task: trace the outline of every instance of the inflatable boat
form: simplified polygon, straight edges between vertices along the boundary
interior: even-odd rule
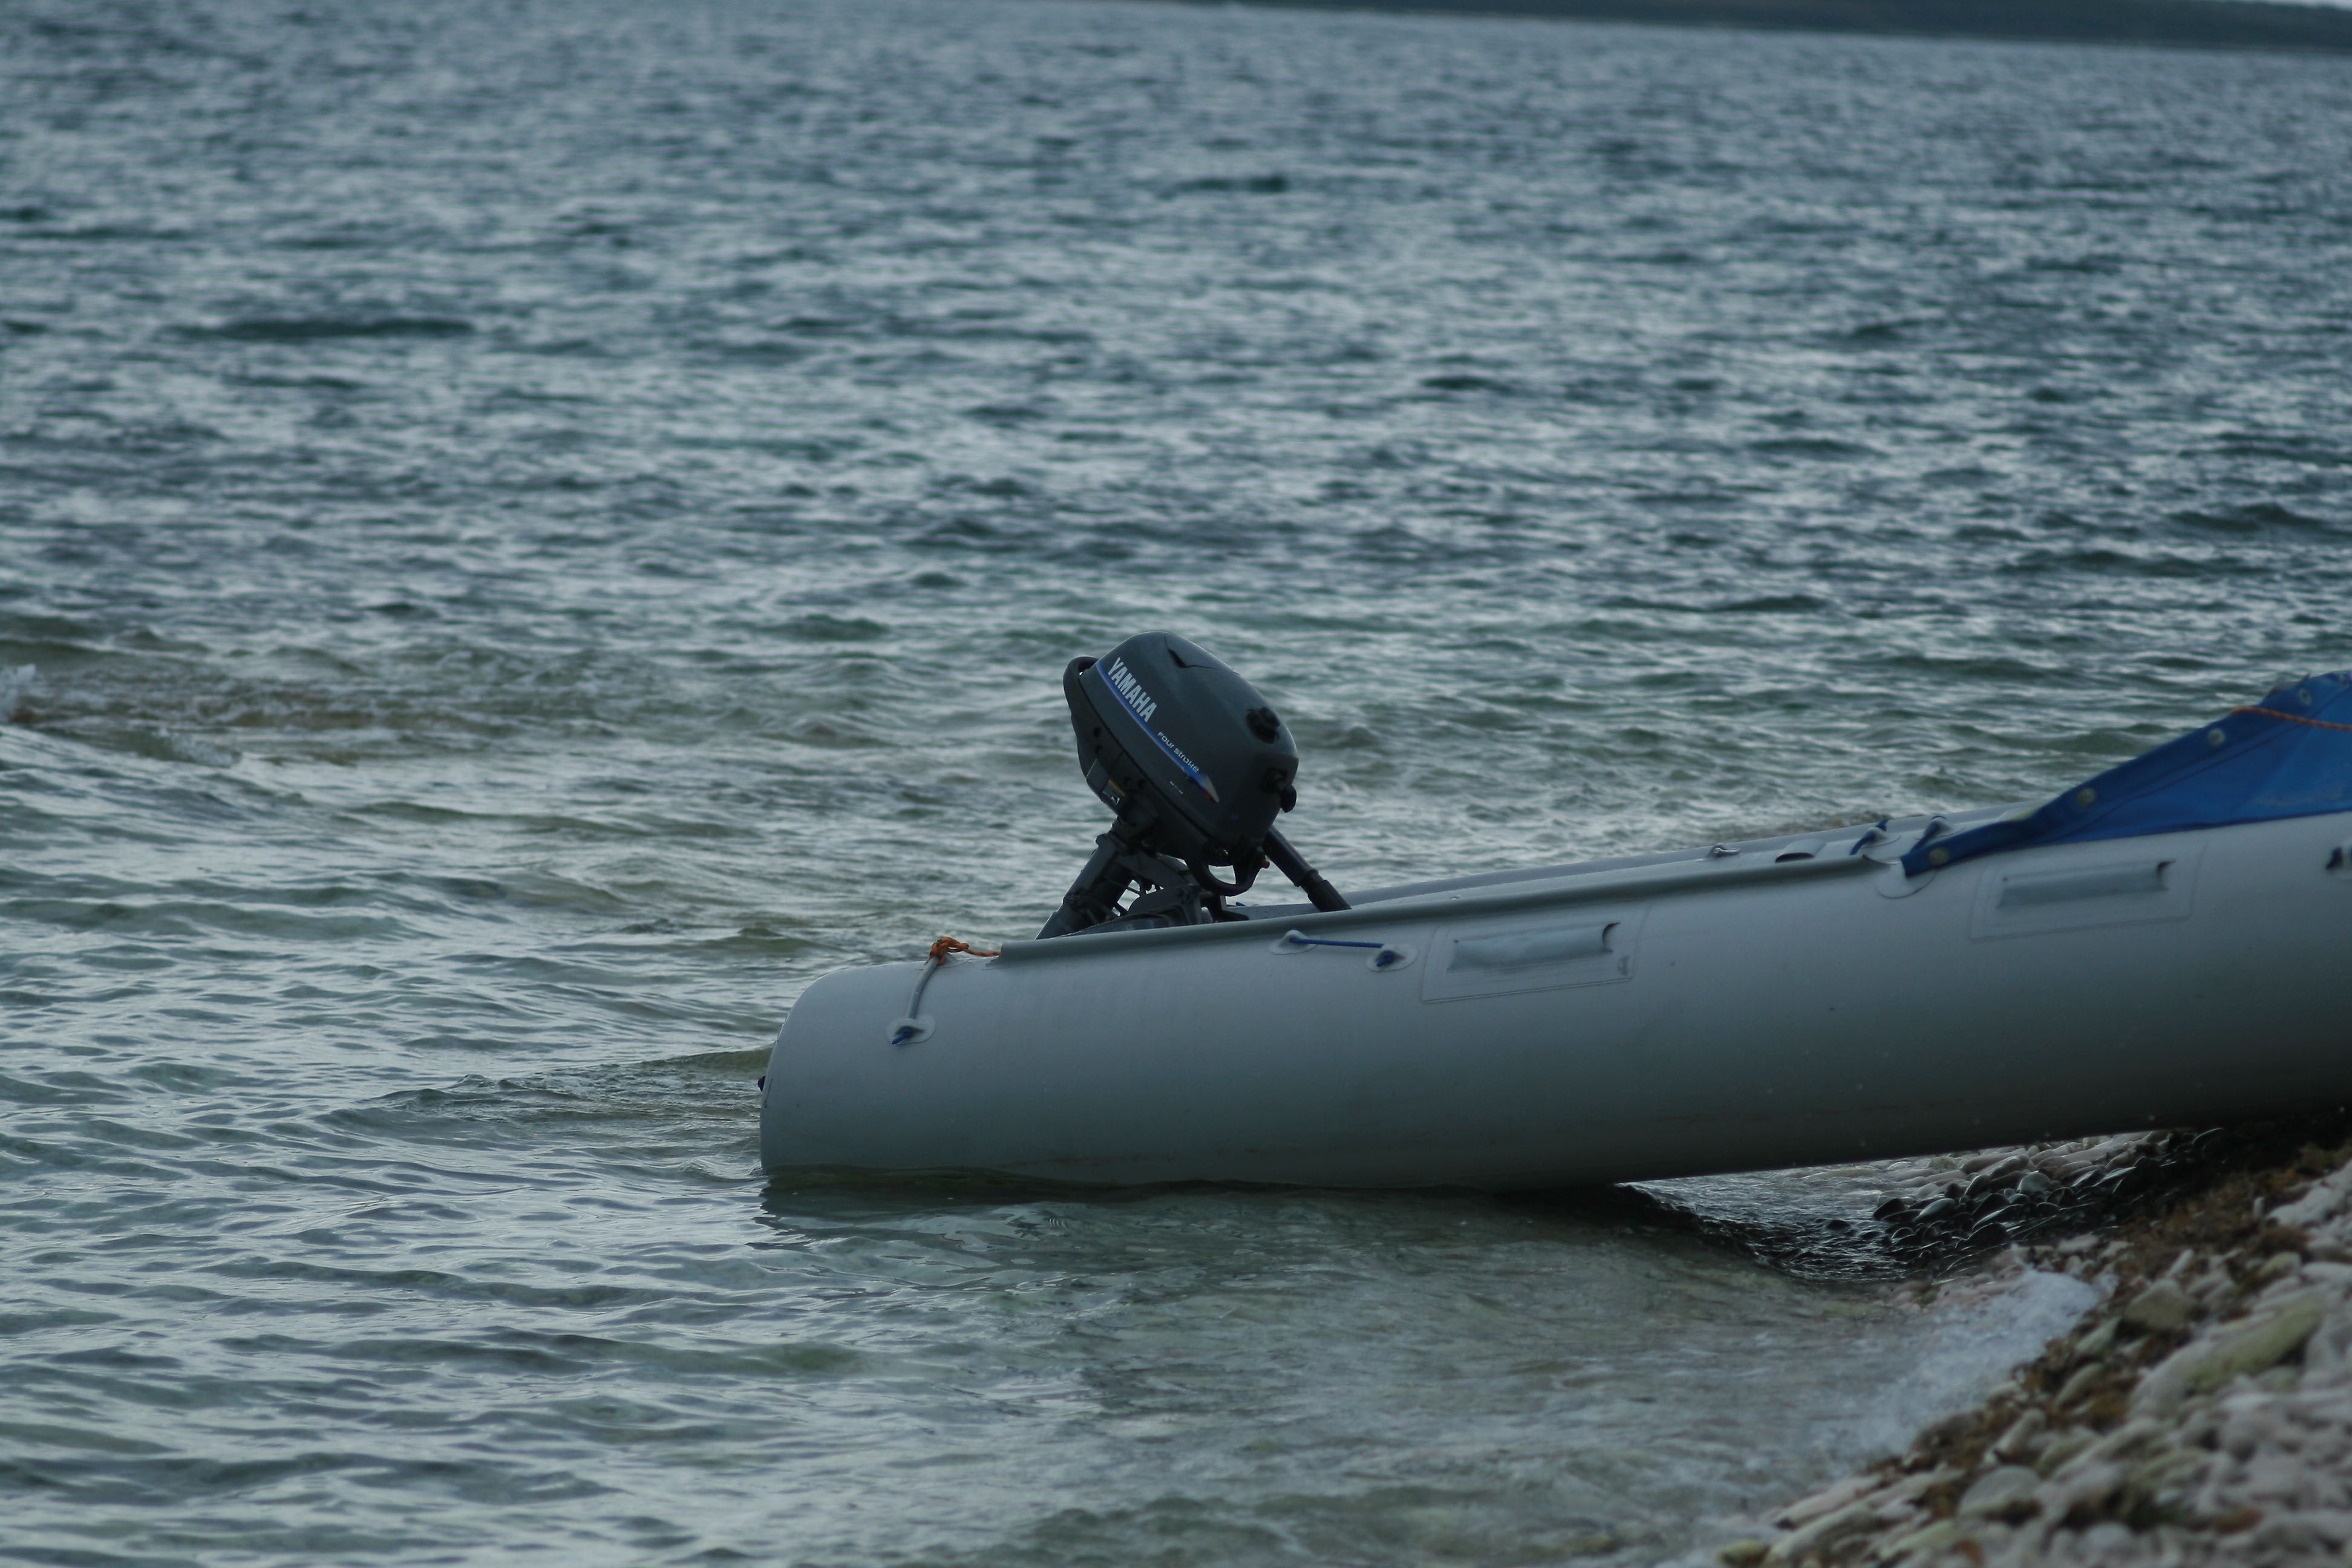
[[[926,960],[841,971],[813,984],[790,1012],[762,1082],[762,1162],[772,1169],[962,1170],[1097,1184],[1208,1182],[1528,1188],[1853,1161],[2184,1123],[2202,1125],[2352,1103],[2352,681],[2340,673],[2297,682],[2039,805],[1338,894],[1271,825],[1295,800],[1296,753],[1278,718],[1234,674],[1183,640],[1153,633],[1065,675],[1083,767],[1118,820],[1041,935],[984,956],[943,942]],[[1240,896],[1270,867],[1307,890],[1305,902],[1247,905]]]

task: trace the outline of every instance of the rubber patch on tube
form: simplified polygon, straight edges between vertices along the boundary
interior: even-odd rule
[[[1507,969],[1536,964],[1552,964],[1604,954],[1611,951],[1610,935],[1618,929],[1618,921],[1601,924],[1457,940],[1453,950],[1452,967],[1458,969]]]
[[[1423,968],[1423,996],[1425,1001],[1442,1001],[1528,991],[1620,983],[1633,977],[1636,944],[1644,910],[1639,908],[1557,910],[1465,923],[1439,930]]]
[[[1970,936],[1980,940],[2183,920],[2192,913],[2195,875],[2202,847],[2194,844],[2168,854],[2136,847],[2137,853],[2118,854],[2115,846],[2074,852],[2074,864],[2049,865],[2048,851],[2020,863],[1989,860],[1971,921]]]

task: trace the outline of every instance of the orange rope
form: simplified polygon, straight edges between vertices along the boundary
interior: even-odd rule
[[[2336,731],[2352,731],[2352,725],[2324,721],[2260,707],[2242,707],[2231,710],[2235,713],[2253,714]]]
[[[999,956],[1002,950],[982,950],[952,936],[942,936],[934,942],[929,951],[929,961],[935,965],[942,963],[950,953],[961,952],[985,958]]]

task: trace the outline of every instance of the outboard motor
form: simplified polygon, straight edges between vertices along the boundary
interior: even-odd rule
[[[1067,666],[1062,680],[1087,784],[1118,816],[1039,939],[1089,930],[1126,930],[1248,918],[1223,902],[1249,889],[1261,868],[1271,863],[1305,891],[1318,910],[1345,910],[1348,905],[1273,826],[1276,815],[1296,805],[1297,749],[1281,720],[1244,679],[1191,642],[1170,633],[1148,633],[1129,638],[1102,658],[1079,658]]]

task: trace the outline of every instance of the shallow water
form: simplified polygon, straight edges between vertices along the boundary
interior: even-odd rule
[[[1069,757],[1059,667],[1150,625],[1186,631],[1264,684],[1307,753],[1294,835],[1341,887],[2011,799],[2058,787],[2302,670],[2351,665],[2352,64],[2332,60],[1000,0],[342,9],[32,2],[0,20],[0,1552],[52,1562],[442,1561],[543,1550],[577,1562],[1657,1562],[1684,1554],[1961,1402],[2080,1306],[2060,1284],[1921,1310],[1868,1258],[1779,1245],[1871,1206],[1869,1170],[1559,1200],[762,1183],[751,1079],[792,997],[827,968],[1034,929],[1099,826]]]

